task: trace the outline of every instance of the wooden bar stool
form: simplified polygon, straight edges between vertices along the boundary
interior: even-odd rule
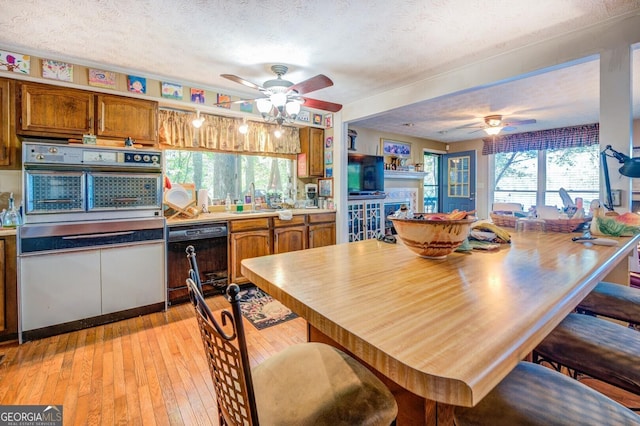
[[[454,412],[454,421],[457,426],[510,426],[537,425],[542,426],[557,425],[561,426],[590,425],[640,425],[640,417],[633,412],[600,393],[564,375],[546,367],[527,362],[520,362],[476,407],[455,407]]]
[[[252,369],[250,367],[239,301],[239,286],[231,283],[226,291],[233,311],[222,310],[219,322],[208,307],[202,295],[200,287],[192,277],[196,276],[197,267],[193,246],[188,246],[187,251],[191,267],[187,281],[190,297],[195,309],[207,360],[214,385],[221,425],[316,425],[394,425],[398,410],[396,401],[387,387],[369,370],[350,356],[334,347],[320,343],[304,343],[290,346]]]
[[[568,368],[572,377],[577,378],[579,374],[584,374],[636,394],[640,395],[640,333],[621,325],[589,315],[574,313],[567,316],[536,348],[533,354],[533,360],[537,363],[547,362],[559,371],[563,365]]]

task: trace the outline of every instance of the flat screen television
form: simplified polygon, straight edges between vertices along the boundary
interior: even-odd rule
[[[370,155],[349,153],[348,158],[348,187],[349,195],[374,195],[384,192],[384,157]]]

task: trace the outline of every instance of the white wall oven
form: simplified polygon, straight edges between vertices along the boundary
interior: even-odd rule
[[[154,150],[65,144],[50,142],[23,141],[23,178],[24,224],[18,228],[19,322],[21,342],[166,309],[166,224],[162,212],[162,153]]]
[[[161,216],[163,182],[161,152],[157,151],[101,147],[85,145],[66,145],[50,143],[23,142],[23,153],[24,223],[41,223],[128,218],[156,216]]]

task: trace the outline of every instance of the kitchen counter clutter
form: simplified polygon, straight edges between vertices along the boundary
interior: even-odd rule
[[[254,211],[248,210],[244,210],[241,212],[218,212],[202,213],[197,216],[192,218],[178,217],[167,220],[167,224],[170,228],[173,225],[179,225],[195,223],[202,223],[222,221],[242,220],[252,218],[279,217],[279,212],[286,210],[292,211],[292,216],[329,213],[335,213],[335,210],[323,209],[280,209],[276,210],[272,209],[259,209]]]

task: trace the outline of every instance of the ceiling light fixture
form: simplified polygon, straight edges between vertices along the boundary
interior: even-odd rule
[[[264,120],[268,122],[274,122],[280,125],[287,123],[293,123],[300,111],[301,107],[301,101],[297,99],[292,99],[287,96],[286,92],[287,88],[285,87],[280,88],[276,87],[269,88],[273,93],[267,98],[260,98],[256,100],[256,105]]]
[[[502,124],[502,115],[492,115],[491,116],[487,116],[484,120],[488,127],[485,127],[484,130],[488,135],[493,136],[498,135],[504,127]]]
[[[493,136],[494,136],[500,133],[500,131],[504,128],[501,126],[497,126],[495,127],[488,127],[484,128],[484,130],[488,135]]]
[[[192,125],[196,128],[200,128],[203,124],[205,120],[205,118],[200,116],[200,110],[196,111],[196,117],[193,121],[192,119]]]

